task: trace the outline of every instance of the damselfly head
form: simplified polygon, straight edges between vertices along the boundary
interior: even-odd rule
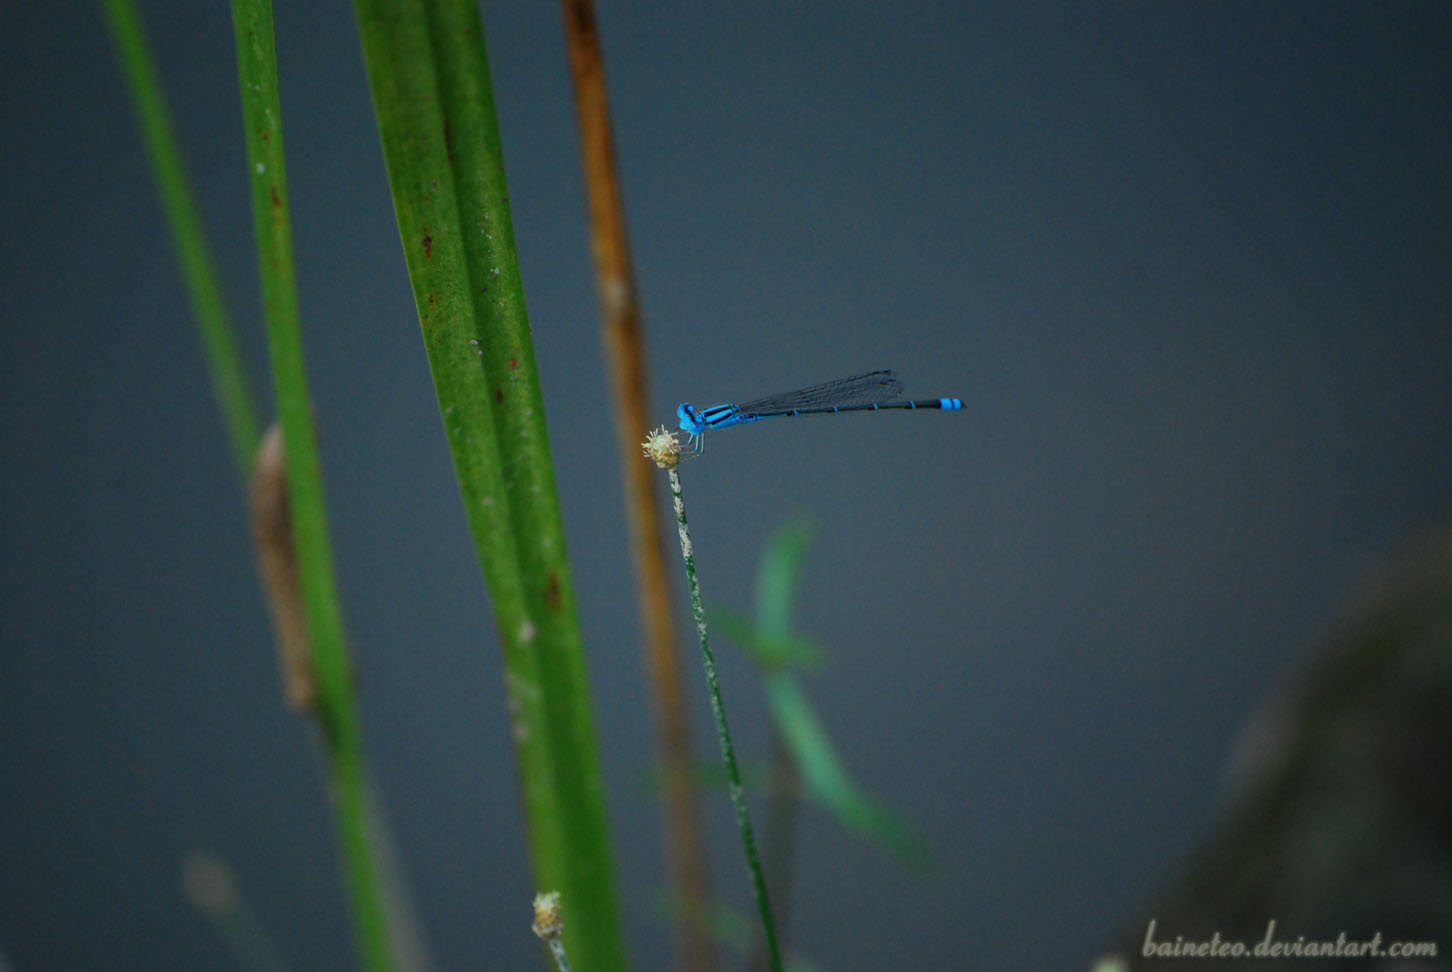
[[[684,402],[678,405],[677,412],[679,419],[679,429],[697,436],[703,430],[703,424],[690,404]]]

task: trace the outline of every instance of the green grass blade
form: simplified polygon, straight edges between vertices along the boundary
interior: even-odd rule
[[[294,269],[271,5],[270,0],[233,0],[233,12],[251,194],[274,388],[283,432],[290,516],[317,683],[316,714],[325,738],[335,792],[335,807],[361,964],[368,971],[391,968],[385,912],[370,836],[360,730],[353,697],[351,670],[336,587],[303,356]]]
[[[476,228],[462,235],[469,278],[475,287],[475,320],[483,368],[499,406],[492,411],[515,542],[518,548],[526,609],[537,627],[537,668],[546,712],[558,805],[559,872],[541,877],[543,886],[564,892],[576,937],[567,942],[582,968],[624,968],[624,949],[616,902],[608,831],[581,632],[576,611],[541,390],[519,268],[483,30],[477,3],[466,0],[442,0],[426,5],[452,159],[461,226]]]
[[[207,244],[175,132],[144,30],[133,0],[104,0],[103,7],[137,115],[153,174],[172,235],[210,373],[215,398],[222,413],[239,476],[245,489],[260,437],[259,422],[210,249]]]
[[[624,954],[585,667],[540,392],[515,250],[482,30],[476,9],[467,3],[408,0],[356,0],[355,7],[399,228],[442,415],[476,549],[490,590],[503,650],[535,876],[541,890],[561,891],[570,919],[564,938],[576,964],[591,971],[624,969]]]

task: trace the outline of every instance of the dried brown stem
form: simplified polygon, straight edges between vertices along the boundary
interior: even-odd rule
[[[651,683],[658,751],[663,771],[663,835],[673,891],[682,905],[685,919],[680,926],[681,968],[690,972],[706,972],[714,967],[714,955],[707,932],[707,869],[698,805],[690,783],[691,745],[675,639],[654,481],[648,464],[640,460],[638,439],[647,426],[647,380],[642,347],[642,331],[629,256],[595,14],[590,0],[562,0],[581,142],[603,339],[612,377],[616,429],[645,644],[645,667]]]
[[[260,575],[275,633],[284,695],[290,706],[297,712],[311,712],[315,701],[316,687],[309,646],[308,631],[299,576],[293,548],[284,462],[282,430],[279,424],[273,423],[263,436],[252,471],[249,493],[250,516]]]

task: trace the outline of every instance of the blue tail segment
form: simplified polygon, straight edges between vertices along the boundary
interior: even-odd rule
[[[737,404],[724,404],[698,410],[688,403],[681,403],[677,409],[681,430],[689,433],[696,451],[702,451],[704,431],[778,417],[858,411],[871,411],[891,409],[921,409],[962,410],[963,404],[960,398],[898,400],[903,390],[901,382],[892,370],[877,370]]]

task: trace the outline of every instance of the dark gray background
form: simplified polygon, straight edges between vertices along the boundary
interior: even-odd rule
[[[1139,4],[968,8],[955,4],[605,4],[599,11],[659,414],[890,365],[917,396],[961,395],[966,412],[806,419],[720,432],[686,473],[705,593],[744,606],[762,540],[789,515],[806,511],[818,526],[798,616],[833,659],[808,687],[859,780],[918,824],[939,855],[941,876],[923,882],[809,809],[799,852],[792,943],[825,968],[1065,968],[1084,963],[1145,901],[1214,818],[1213,799],[1238,726],[1346,611],[1361,583],[1447,513],[1452,485],[1452,8],[1445,4]],[[0,947],[19,970],[232,967],[178,888],[179,860],[196,845],[223,854],[298,969],[348,968],[353,954],[319,764],[308,729],[283,707],[237,486],[132,118],[96,7],[64,2],[11,9],[0,37],[4,96],[4,638],[0,664]],[[494,631],[442,438],[389,201],[350,8],[338,2],[282,4],[276,13],[302,304],[341,585],[363,687],[366,739],[439,968],[535,968],[527,873]],[[653,910],[662,875],[654,805],[643,785],[652,757],[559,14],[554,4],[500,2],[484,9],[519,242],[590,662],[629,941],[638,968],[668,968],[674,955]],[[187,1],[144,5],[201,203],[257,380],[265,374],[227,5]],[[762,703],[749,667],[722,645],[726,697],[745,752],[765,753]],[[723,794],[709,799],[719,893],[738,907],[750,902]],[[698,666],[690,665],[698,725],[708,725]]]

